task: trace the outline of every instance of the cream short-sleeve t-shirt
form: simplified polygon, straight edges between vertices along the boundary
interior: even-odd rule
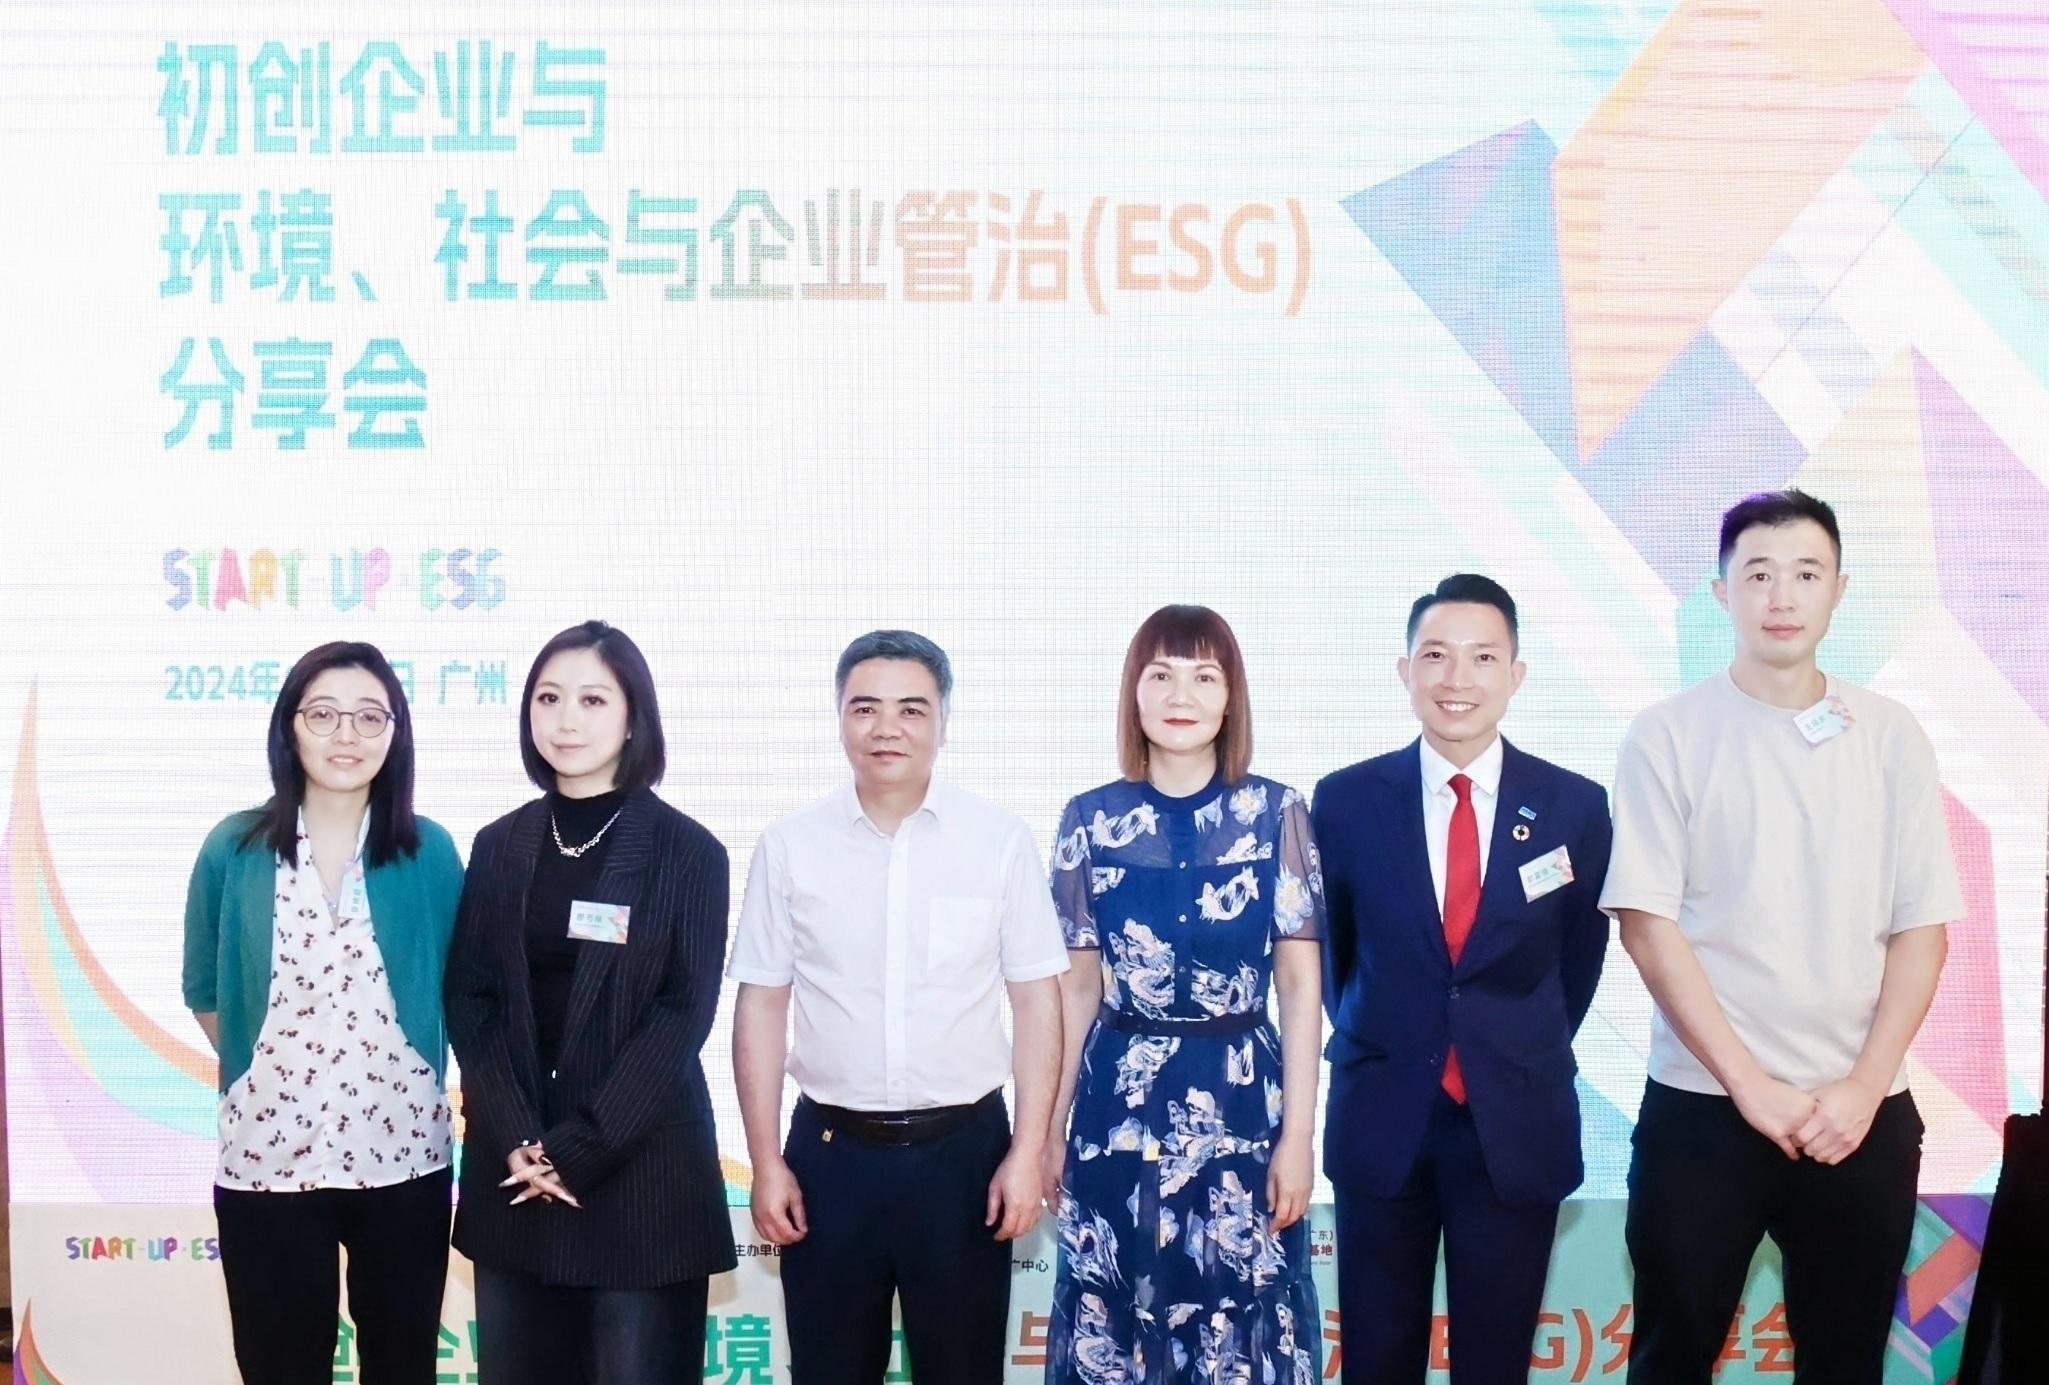
[[[1815,744],[1796,726],[1797,713],[1750,698],[1725,671],[1639,714],[1624,740],[1614,786],[1614,848],[1600,903],[1606,911],[1632,909],[1674,919],[1694,950],[1735,1033],[1771,1077],[1811,1090],[1850,1074],[1874,1018],[1891,935],[1960,918],[1964,905],[1945,820],[1933,747],[1909,711],[1879,694],[1829,677],[1826,687],[1852,714],[1849,729]],[[1723,1088],[1677,1037],[1661,1012],[1654,1015],[1649,1072],[1655,1081],[1693,1092],[1722,1094]],[[1895,1075],[1890,1090],[1904,1090],[1904,1075]]]

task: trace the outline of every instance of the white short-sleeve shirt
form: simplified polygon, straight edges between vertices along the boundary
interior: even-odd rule
[[[1910,711],[1877,693],[1829,677],[1827,694],[1842,699],[1854,722],[1847,731],[1813,745],[1796,726],[1797,713],[1750,698],[1725,671],[1639,714],[1624,740],[1614,786],[1615,841],[1600,905],[1610,912],[1631,908],[1677,921],[1738,1037],[1771,1077],[1808,1089],[1846,1078],[1860,1055],[1875,1014],[1891,936],[1960,918],[1965,908],[1948,835],[1933,748]],[[1658,1013],[1653,1019],[1650,1077],[1683,1090],[1720,1095],[1722,1088]],[[1904,1075],[1895,1075],[1890,1090],[1904,1090]]]
[[[1059,975],[1070,965],[1036,845],[1019,817],[935,780],[922,806],[887,837],[868,820],[852,785],[770,826],[756,845],[727,974],[741,983],[791,987],[795,1026],[787,1068],[805,1094],[820,1102],[861,1110],[908,1110],[973,1102],[1002,1086],[1010,1074],[1010,1051],[1001,1023],[1002,985]]]

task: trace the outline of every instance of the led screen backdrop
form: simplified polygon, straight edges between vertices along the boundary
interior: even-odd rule
[[[632,632],[656,668],[671,747],[665,794],[728,844],[736,897],[761,826],[840,782],[829,675],[844,641],[879,624],[917,627],[951,650],[959,678],[942,772],[1021,813],[1046,842],[1065,797],[1113,775],[1113,699],[1124,640],[1163,601],[1216,605],[1247,648],[1261,771],[1299,787],[1413,733],[1393,667],[1408,601],[1450,570],[1490,572],[1523,602],[1529,677],[1506,726],[1519,745],[1605,781],[1630,716],[1723,664],[1728,636],[1710,591],[1716,514],[1741,493],[1796,482],[1840,506],[1851,585],[1824,663],[1911,706],[1935,741],[1970,908],[1910,1071],[1927,1123],[1926,1193],[1989,1192],[2004,1114],[2039,1102],[2049,611],[2049,20],[2019,1],[1792,0],[1766,5],[1446,0],[1442,3],[583,7],[15,5],[0,30],[0,154],[15,196],[0,229],[8,280],[0,746],[11,769],[0,863],[11,1199],[56,1208],[204,1205],[213,1151],[212,1065],[178,990],[183,883],[205,829],[264,794],[263,730],[282,671],[309,645],[344,635],[379,642],[407,676],[420,742],[419,805],[462,841],[524,798],[514,706],[530,655],[549,633],[594,614]],[[1620,1198],[1650,1006],[1618,948],[1579,1044],[1591,1200]],[[743,1152],[721,1022],[707,1050],[728,1156]],[[1954,1328],[1902,1309],[1926,1369]],[[1917,1254],[1975,1237],[1962,1213]],[[1927,1278],[1924,1309],[1964,1280]]]

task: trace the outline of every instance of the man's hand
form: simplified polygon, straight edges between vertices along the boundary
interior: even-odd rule
[[[800,1188],[793,1172],[779,1155],[770,1161],[756,1164],[753,1175],[750,1209],[755,1230],[767,1241],[781,1248],[802,1240],[808,1231]]]
[[[1308,1140],[1283,1138],[1274,1145],[1267,1190],[1271,1216],[1271,1229],[1277,1233],[1296,1223],[1306,1212],[1313,1184],[1313,1154]]]
[[[995,1239],[999,1241],[1013,1240],[1029,1232],[1036,1224],[1042,1212],[1045,1188],[1043,1171],[1044,1151],[1042,1147],[1022,1147],[1014,1144],[989,1184],[985,1225],[996,1227]]]
[[[1816,1108],[1794,1137],[1806,1155],[1823,1164],[1834,1165],[1847,1158],[1862,1145],[1883,1095],[1854,1078],[1846,1078],[1817,1089],[1813,1094]]]
[[[1790,1084],[1766,1077],[1753,1085],[1731,1093],[1739,1112],[1752,1127],[1772,1140],[1790,1160],[1798,1160],[1801,1152],[1800,1133],[1816,1110],[1816,1097]]]
[[[1045,1204],[1056,1211],[1061,1197],[1068,1146],[1066,1140],[1048,1140],[1041,1160],[1042,1194]]]

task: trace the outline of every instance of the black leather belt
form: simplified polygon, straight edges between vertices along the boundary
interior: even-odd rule
[[[1099,1010],[1098,1022],[1121,1032],[1153,1037],[1192,1035],[1215,1037],[1230,1037],[1248,1033],[1268,1023],[1268,1012],[1263,1008],[1241,1013],[1193,1018],[1159,1018],[1147,1016],[1132,1011],[1105,1006]]]
[[[971,1104],[893,1111],[862,1111],[817,1102],[806,1096],[799,1096],[798,1108],[820,1122],[828,1132],[847,1134],[870,1144],[890,1146],[912,1145],[938,1139],[968,1124],[975,1116],[989,1108],[1002,1108],[1002,1095],[1000,1089]]]

